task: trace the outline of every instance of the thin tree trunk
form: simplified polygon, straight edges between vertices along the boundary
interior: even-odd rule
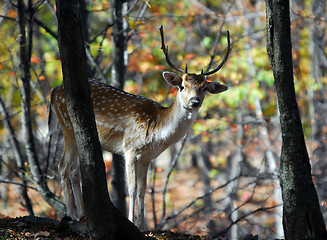
[[[9,136],[11,147],[13,150],[16,161],[17,166],[19,170],[18,175],[23,184],[24,185],[19,187],[21,196],[22,196],[25,202],[24,206],[27,210],[30,215],[34,215],[32,204],[27,191],[27,183],[25,173],[26,171],[25,166],[25,162],[22,156],[18,141],[15,134],[12,126],[9,120],[9,114],[8,114],[2,98],[0,96],[0,113],[3,117],[4,121],[4,124],[9,133]]]
[[[125,78],[126,70],[128,62],[127,43],[127,20],[123,17],[127,10],[127,2],[122,1],[118,0],[111,0],[110,2],[111,22],[113,23],[112,32],[112,38],[113,48],[112,57],[113,55],[111,74],[111,81],[112,85],[118,88],[123,89],[125,84]],[[111,180],[112,187],[112,200],[115,205],[125,217],[127,213],[126,200],[126,190],[124,161],[124,157],[113,153],[112,176],[112,182]]]
[[[229,234],[231,240],[238,240],[238,227],[236,222],[239,217],[237,202],[237,198],[236,193],[238,189],[239,179],[238,179],[229,184],[226,187],[226,193],[227,197],[224,202],[224,205],[227,210],[230,217],[232,226],[231,226]],[[236,146],[235,152],[231,158],[231,163],[229,175],[229,182],[236,178],[240,177],[241,171],[241,164],[243,160],[243,155],[242,150],[243,146],[242,142],[244,133],[243,128],[243,123],[242,125],[243,120],[242,111],[240,108],[237,114],[237,128],[238,130],[236,135],[235,144],[235,148]]]
[[[23,86],[21,91],[22,123],[23,134],[25,139],[26,153],[31,172],[34,180],[37,186],[38,191],[45,200],[47,202],[58,212],[63,215],[65,211],[65,207],[61,200],[50,191],[47,185],[47,181],[46,176],[42,175],[36,152],[32,128],[31,114],[30,103],[31,99],[30,88],[30,57],[28,47],[32,47],[27,44],[25,26],[26,28],[25,19],[25,6],[23,0],[18,0],[17,5],[17,11],[18,25],[20,37],[19,39],[20,49],[20,77],[22,81]]]
[[[7,158],[5,150],[4,150],[0,152],[0,178],[6,178],[6,177],[8,174],[8,169]],[[6,209],[8,205],[8,184],[1,184],[0,189],[0,197],[2,201],[3,208]]]
[[[127,6],[128,8],[127,2],[118,0],[111,0],[110,4],[111,10],[111,21],[113,24],[112,30],[113,50],[112,57],[113,55],[112,70],[111,69],[112,78],[111,76],[112,85],[118,88],[123,89],[125,82],[125,77],[126,69],[128,64],[127,41],[127,30],[128,24],[125,18],[124,19],[124,14],[127,13]]]
[[[290,24],[289,1],[270,0],[266,0],[267,22],[267,50],[274,75],[280,113],[280,119],[282,135],[282,145],[280,169],[280,176],[282,192],[283,205],[283,223],[285,239],[322,239],[327,239],[327,234],[324,221],[320,209],[318,197],[311,176],[311,168],[305,143],[301,121],[295,95],[293,75],[293,71],[290,34]]]
[[[316,149],[313,152],[312,158],[314,162],[313,168],[315,173],[326,167],[327,163],[327,145],[325,142],[326,136],[325,127],[327,124],[327,108],[326,85],[322,80],[325,75],[327,67],[327,60],[325,52],[326,46],[326,28],[320,21],[326,17],[326,0],[312,0],[312,11],[315,17],[314,22],[314,26],[310,41],[312,61],[311,64],[311,75],[315,81],[315,86],[319,86],[319,88],[315,90],[311,87],[310,91],[312,106],[312,120],[313,135],[315,140],[318,145]],[[327,195],[324,186],[316,189],[322,199],[326,199]],[[325,185],[323,178],[318,173],[315,179],[317,186],[323,186]]]
[[[88,44],[90,40],[89,39],[89,34],[88,17],[89,13],[87,9],[87,5],[85,0],[80,0],[79,3],[79,11],[81,15],[82,27],[83,36],[85,44],[85,46],[89,51],[89,47],[90,45]],[[91,70],[90,61],[87,61],[86,69],[87,75],[90,79],[91,75]]]
[[[209,176],[210,171],[212,168],[209,158],[209,157],[211,150],[212,143],[209,140],[206,144],[202,143],[207,146],[203,146],[202,150],[198,157],[198,163],[201,179],[203,183],[203,194],[206,194],[212,190],[211,183],[211,179]],[[209,195],[204,198],[204,205],[208,208],[207,213],[212,211],[212,197],[213,196]]]
[[[267,149],[265,152],[266,158],[265,172],[271,175],[272,179],[273,191],[273,197],[272,197],[276,204],[282,203],[280,180],[278,176],[277,161],[273,154],[272,149],[273,147],[269,139],[268,134],[268,130],[266,126],[263,126],[263,128],[260,132],[261,137]],[[282,226],[282,210],[281,206],[275,207],[274,220],[275,230],[275,238],[278,239],[283,238],[284,234]],[[261,104],[260,100],[256,98],[255,103],[255,108],[256,116],[259,122],[264,122]]]

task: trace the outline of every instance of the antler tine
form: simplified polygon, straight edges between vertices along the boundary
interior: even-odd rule
[[[170,67],[171,66],[174,69],[180,72],[186,73],[184,72],[186,71],[181,68],[175,66],[170,60],[168,53],[168,45],[166,48],[164,41],[164,37],[163,28],[162,24],[160,28],[159,28],[161,36],[162,45],[161,48],[163,51],[165,55],[166,59],[166,61]]]
[[[227,32],[228,48],[226,53],[221,63],[214,69],[212,71],[201,73],[203,75],[210,75],[220,70],[223,65],[224,65],[227,60],[231,49],[230,46],[230,35],[228,30]]]

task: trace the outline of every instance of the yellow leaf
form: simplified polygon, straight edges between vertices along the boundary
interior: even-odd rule
[[[137,24],[133,21],[130,21],[129,23],[129,27],[134,30],[138,29],[137,28]]]
[[[145,3],[149,6],[147,7],[151,8],[151,6],[149,2],[150,1],[145,1]]]

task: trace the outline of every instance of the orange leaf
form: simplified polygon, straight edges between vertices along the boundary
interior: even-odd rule
[[[17,16],[17,14],[16,10],[12,10],[14,9],[10,10],[7,12],[7,17],[14,18],[18,17]]]
[[[45,80],[47,78],[43,75],[41,75],[41,77],[40,75],[38,79],[41,81]]]
[[[196,55],[193,53],[189,53],[191,54],[187,54],[185,57],[187,61],[188,60],[194,57]]]
[[[39,63],[42,61],[37,57],[31,57],[31,61],[30,59],[31,63]]]
[[[209,135],[208,131],[205,131],[200,134],[203,136],[209,136],[210,134]]]
[[[165,66],[161,65],[156,65],[155,68],[157,70],[164,70],[165,68]]]

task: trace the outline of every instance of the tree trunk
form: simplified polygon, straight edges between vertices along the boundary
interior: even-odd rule
[[[283,204],[283,223],[285,239],[327,239],[327,235],[323,218],[320,210],[318,197],[311,176],[311,168],[304,138],[301,121],[295,95],[293,76],[293,71],[290,34],[290,26],[289,1],[270,0],[266,0],[267,22],[267,49],[274,76],[280,114],[280,119],[282,135],[282,145],[280,169],[280,174]]]
[[[48,188],[46,176],[42,174],[36,152],[33,133],[32,129],[31,112],[31,108],[30,104],[31,100],[30,85],[30,54],[31,50],[27,48],[31,48],[30,44],[27,43],[26,34],[25,27],[26,29],[25,14],[25,6],[23,0],[19,0],[17,3],[17,19],[20,37],[19,39],[20,49],[20,76],[22,83],[21,100],[22,114],[22,119],[21,117],[23,134],[25,139],[26,152],[27,158],[32,175],[38,190],[38,191],[45,201],[49,203],[55,210],[61,214],[63,214],[65,210],[65,207],[61,200],[51,192],[49,188]]]
[[[104,162],[96,128],[92,102],[87,78],[86,67],[86,55],[84,45],[80,15],[78,9],[78,0],[67,1],[63,0],[56,0],[57,7],[59,47],[62,65],[68,112],[73,124],[74,132],[79,154],[78,153],[82,179],[83,198],[85,203],[85,212],[88,225],[92,239],[140,239],[144,238],[137,228],[130,222],[114,207],[108,194]]]
[[[111,81],[112,85],[120,89],[123,89],[125,84],[125,78],[126,68],[128,63],[127,42],[127,22],[123,15],[127,12],[127,2],[119,0],[110,0],[111,22],[113,23],[112,32],[112,40],[113,46],[112,57],[113,55],[111,74]],[[113,153],[112,176],[112,190],[111,192],[114,205],[126,216],[127,212],[126,201],[126,190],[124,161],[124,157]]]
[[[80,0],[79,3],[79,11],[81,16],[82,30],[84,42],[88,44],[85,44],[85,46],[89,51],[90,46],[89,41],[90,41],[89,37],[89,33],[88,18],[89,12],[87,9],[87,7],[86,0]],[[90,63],[91,62],[87,61],[86,70],[88,78],[92,77],[91,76],[91,68]]]
[[[228,180],[232,182],[226,186],[226,195],[228,196],[224,201],[224,206],[229,216],[231,223],[231,227],[229,233],[229,237],[233,240],[239,239],[238,230],[237,220],[240,215],[238,210],[237,201],[237,192],[239,184],[239,179],[241,172],[241,165],[244,158],[243,153],[243,143],[242,139],[244,138],[243,124],[243,119],[242,110],[239,108],[237,115],[237,132],[235,140],[235,144],[236,148],[234,153],[231,158],[230,165],[229,178]],[[233,181],[231,180],[237,178],[237,180]]]
[[[9,119],[10,119],[9,115],[7,111],[4,103],[1,97],[0,98],[0,113],[3,117],[4,127],[8,130],[9,134],[9,140],[14,153],[15,158],[17,166],[19,170],[18,175],[20,179],[22,182],[23,186],[20,186],[19,189],[21,195],[25,202],[24,206],[27,210],[29,214],[33,216],[34,215],[32,203],[28,195],[27,186],[25,163],[25,161],[21,153],[18,140],[17,139],[12,126]]]
[[[317,148],[313,152],[312,158],[314,161],[313,169],[316,174],[315,180],[317,185],[322,187],[317,188],[319,195],[322,199],[327,199],[327,193],[324,186],[326,186],[321,175],[321,170],[327,167],[327,144],[325,143],[326,135],[325,127],[327,124],[327,104],[326,85],[322,80],[325,74],[324,73],[327,69],[327,59],[325,54],[326,44],[326,27],[321,24],[321,20],[326,18],[326,0],[312,0],[312,11],[315,17],[314,22],[314,26],[310,42],[312,52],[311,53],[312,58],[311,67],[311,76],[315,79],[314,84],[320,87],[315,90],[311,87],[311,91],[313,110],[313,128],[314,138],[317,144]]]

